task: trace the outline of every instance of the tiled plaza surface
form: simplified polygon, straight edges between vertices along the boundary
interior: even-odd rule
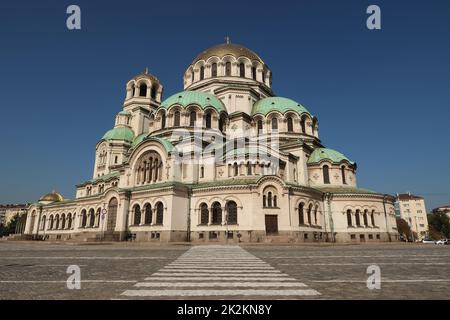
[[[133,244],[123,243],[82,245],[0,241],[0,299],[307,299],[449,299],[450,285],[450,246],[441,246],[426,244],[414,244],[318,245],[258,245],[226,246],[216,245],[192,246],[182,244],[170,245]],[[367,289],[367,268],[370,264],[378,266],[381,271],[381,289]],[[69,276],[66,269],[71,265],[78,265],[81,271],[81,289],[68,290],[66,282]]]

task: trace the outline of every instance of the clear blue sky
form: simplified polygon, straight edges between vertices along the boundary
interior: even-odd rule
[[[222,41],[227,34],[233,42],[244,45],[258,53],[272,69],[274,93],[299,101],[318,117],[321,138],[325,146],[339,150],[358,163],[359,186],[391,194],[408,191],[425,196],[428,209],[443,204],[450,204],[450,103],[450,0],[399,1],[314,0],[245,1],[63,1],[1,1],[0,6],[0,74],[1,110],[0,203],[36,201],[41,195],[55,189],[70,198],[74,197],[75,185],[92,177],[95,144],[114,123],[114,116],[121,108],[125,94],[125,83],[146,67],[161,80],[165,88],[165,97],[182,89],[182,76],[186,67],[199,52]],[[80,5],[82,12],[82,31],[69,31],[66,27],[66,7],[71,4]],[[369,4],[378,4],[382,11],[382,31],[369,31],[366,27],[366,9]]]

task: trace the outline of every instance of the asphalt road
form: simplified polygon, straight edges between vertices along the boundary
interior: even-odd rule
[[[450,263],[450,246],[440,246],[429,244],[312,245],[276,245],[208,246],[129,244],[125,243],[94,245],[79,245],[0,241],[0,299],[308,299],[449,299],[450,287],[449,267]],[[369,265],[379,269],[381,276],[380,289],[369,289],[367,285]],[[68,289],[67,282],[75,285],[73,273],[66,273],[70,265],[79,266],[81,289]]]

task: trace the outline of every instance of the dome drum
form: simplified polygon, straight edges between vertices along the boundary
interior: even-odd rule
[[[193,61],[185,73],[184,80],[184,89],[190,88],[198,83],[200,85],[208,82],[239,81],[252,82],[262,84],[269,88],[271,87],[271,73],[268,67],[260,57],[251,50],[237,44],[225,43],[207,49],[197,56]]]

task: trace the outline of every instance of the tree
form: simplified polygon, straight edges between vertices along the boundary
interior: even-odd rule
[[[15,233],[16,226],[19,220],[19,215],[17,214],[11,219],[7,225],[0,225],[0,236],[7,236]]]
[[[397,228],[399,234],[409,241],[413,241],[413,237],[415,239],[417,239],[417,233],[413,232],[412,231],[409,225],[404,219],[398,218],[397,220],[396,218]]]
[[[449,238],[450,236],[450,223],[449,218],[446,213],[442,212],[435,212],[437,213],[429,214],[427,215],[428,221],[429,226],[433,228],[436,231],[441,233],[445,238]]]

